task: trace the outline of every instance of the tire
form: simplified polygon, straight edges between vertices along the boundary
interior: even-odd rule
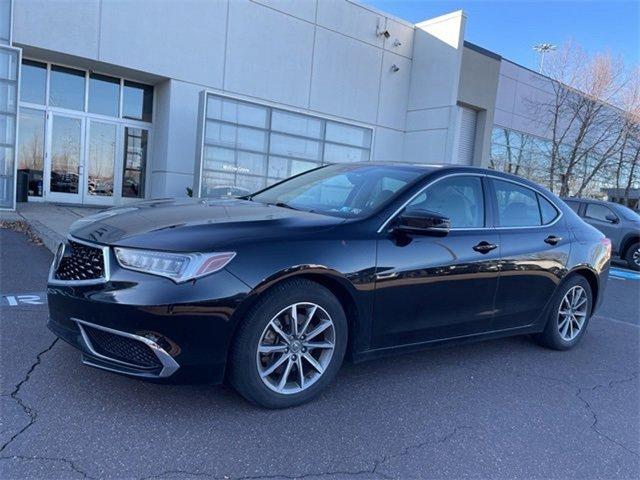
[[[628,248],[625,257],[627,263],[629,268],[636,271],[640,271],[640,243],[636,242]]]
[[[229,360],[229,382],[241,395],[254,404],[267,408],[287,408],[305,403],[316,397],[333,379],[341,366],[347,345],[348,327],[345,313],[338,299],[326,288],[314,282],[304,279],[291,279],[283,282],[266,291],[243,319],[232,344]],[[293,323],[294,312],[298,321]]]
[[[544,331],[533,338],[540,344],[548,348],[558,350],[567,350],[574,347],[584,335],[590,319],[593,302],[592,290],[587,280],[580,275],[572,275],[558,288],[551,305]],[[575,315],[564,315],[560,312],[573,312],[571,304],[572,295],[571,291],[581,295],[580,300],[576,300],[575,304],[581,303],[575,311]],[[583,319],[581,324],[579,319]]]

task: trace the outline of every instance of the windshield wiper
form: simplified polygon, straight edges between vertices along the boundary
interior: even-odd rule
[[[294,210],[301,210],[283,202],[276,202],[274,203],[267,203],[267,205],[291,209]]]

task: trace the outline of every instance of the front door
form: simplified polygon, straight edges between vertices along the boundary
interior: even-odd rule
[[[84,191],[84,145],[85,123],[83,117],[66,114],[48,113],[47,146],[45,154],[45,192],[47,200],[51,201],[81,204]]]
[[[486,225],[484,182],[480,175],[455,175],[436,181],[408,205],[406,209],[417,208],[442,214],[451,220],[452,230],[444,237],[408,234],[384,233],[378,242],[373,339],[373,348],[383,348],[395,345],[419,343],[478,334],[489,330],[492,323],[499,266],[498,233]]]
[[[45,197],[48,201],[64,203],[111,206],[132,199],[144,198],[144,189],[145,183],[149,130],[142,127],[123,125],[109,120],[78,116],[72,114],[49,112],[47,116],[47,139],[45,151],[45,169],[44,173]]]

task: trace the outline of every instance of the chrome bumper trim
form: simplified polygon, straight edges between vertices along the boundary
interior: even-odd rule
[[[170,376],[178,370],[179,365],[174,358],[155,342],[145,337],[121,331],[98,325],[75,318],[70,319],[78,324],[84,343],[93,356],[107,361],[114,364],[118,364],[131,369],[145,370],[138,365],[133,364],[105,356],[97,352],[93,346],[83,326],[87,326],[113,334],[133,339],[149,346],[162,365],[162,369],[157,376],[159,378],[165,378]],[[83,362],[94,367],[109,369],[95,364],[88,361]],[[140,376],[149,376],[148,372],[141,372]],[[131,375],[136,375],[135,373],[127,372],[122,372]],[[114,367],[113,371],[118,371]]]

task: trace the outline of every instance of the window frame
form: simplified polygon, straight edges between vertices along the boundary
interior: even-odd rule
[[[402,213],[411,202],[433,184],[441,180],[455,176],[477,176],[482,178],[483,184],[485,207],[485,227],[461,228],[451,228],[449,232],[462,231],[505,230],[511,230],[541,228],[547,228],[558,223],[563,216],[563,210],[558,207],[555,202],[542,192],[516,180],[486,173],[466,172],[460,172],[458,173],[450,173],[429,181],[424,185],[415,193],[398,207],[380,226],[377,230],[378,234],[385,233],[385,229],[398,215]],[[504,181],[526,188],[539,195],[551,203],[558,213],[555,219],[550,223],[542,225],[528,226],[501,226],[497,225],[497,212],[495,201],[493,179]],[[540,209],[539,202],[538,209]]]

